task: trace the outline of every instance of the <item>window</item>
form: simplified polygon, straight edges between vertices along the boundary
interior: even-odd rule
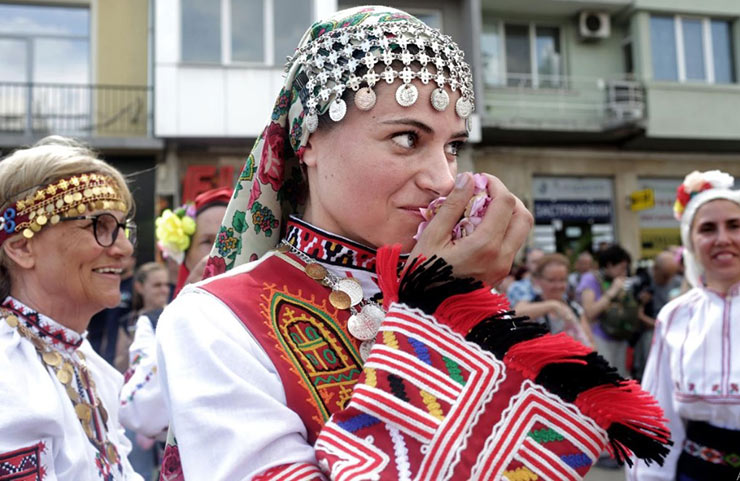
[[[731,83],[735,82],[730,22],[728,21],[696,17],[672,16],[651,16],[650,23],[651,48],[654,79],[660,80],[686,82]]]
[[[89,10],[84,8],[0,4],[0,81],[9,81],[83,84],[89,82],[90,73],[89,64]]]
[[[293,54],[295,47],[313,18],[313,2],[305,0],[298,2],[287,0],[182,0],[182,50],[181,57],[183,62],[227,64],[254,63],[281,66],[285,63],[287,57]]]
[[[562,59],[560,41],[560,31],[558,27],[543,26],[532,23],[522,24],[495,22],[493,23],[484,23],[481,44],[485,81],[487,85],[499,85],[556,88],[562,85]]]

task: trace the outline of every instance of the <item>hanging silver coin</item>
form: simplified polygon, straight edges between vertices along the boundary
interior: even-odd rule
[[[432,92],[431,97],[431,102],[433,107],[438,111],[445,111],[449,104],[449,96],[446,91],[442,88],[437,88]]]
[[[309,133],[313,133],[317,130],[318,126],[318,117],[315,112],[311,112],[306,116],[305,121],[305,125],[309,132]]]
[[[351,315],[347,324],[350,334],[356,338],[364,341],[374,339],[380,326],[380,322],[376,322],[375,320],[361,312]]]
[[[373,108],[376,102],[376,95],[374,91],[370,88],[366,86],[358,90],[355,94],[354,102],[358,109],[362,111],[367,111]]]
[[[414,85],[410,84],[402,84],[397,90],[395,95],[398,104],[404,107],[408,107],[414,104],[418,97],[418,90]]]
[[[473,105],[471,101],[461,96],[457,101],[455,107],[456,112],[459,117],[466,119],[470,116],[473,110]]]
[[[329,110],[329,115],[332,120],[336,122],[341,121],[344,117],[346,113],[346,104],[342,98],[336,98],[331,104]]]
[[[368,358],[370,354],[372,348],[374,344],[374,340],[369,340],[362,342],[359,349],[360,351],[360,355],[363,361],[367,361]]]
[[[363,298],[363,291],[362,287],[358,281],[352,278],[345,278],[340,280],[335,284],[334,289],[339,290],[345,292],[349,296],[352,306],[359,304]]]
[[[385,317],[385,311],[378,305],[374,303],[371,303],[364,305],[361,312],[365,315],[374,320],[379,326]]]

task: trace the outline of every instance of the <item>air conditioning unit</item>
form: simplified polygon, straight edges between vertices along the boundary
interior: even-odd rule
[[[578,23],[579,27],[579,33],[581,38],[587,40],[600,39],[609,38],[611,30],[610,25],[610,17],[608,13],[604,12],[586,11],[582,11],[579,15]]]

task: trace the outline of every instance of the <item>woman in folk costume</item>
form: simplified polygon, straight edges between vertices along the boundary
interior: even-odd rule
[[[658,314],[654,338],[642,383],[658,400],[668,419],[674,442],[663,468],[648,466],[638,461],[630,472],[629,480],[677,480],[682,481],[728,479],[737,479],[740,474],[740,356],[736,348],[740,343],[740,191],[732,189],[734,181],[730,175],[719,171],[690,173],[679,188],[674,210],[680,222],[686,278],[693,288],[664,306]]]
[[[97,158],[92,152],[68,139],[52,137],[33,147],[17,151],[0,162],[0,294],[0,421],[0,480],[88,481],[141,480],[126,459],[131,447],[119,423],[118,396],[123,380],[121,375],[93,350],[85,335],[91,316],[100,310],[117,306],[120,300],[120,283],[124,260],[132,254],[136,227],[127,219],[133,208],[133,200],[123,177],[117,170]]]
[[[491,176],[456,175],[456,155],[468,136],[466,125],[474,106],[471,73],[458,47],[447,37],[401,11],[383,7],[362,7],[340,12],[308,29],[290,65],[270,122],[247,159],[206,272],[219,275],[186,289],[165,311],[158,330],[159,364],[175,440],[165,454],[162,479],[311,479],[495,479],[530,475],[553,479],[580,479],[610,439],[618,457],[636,451],[640,457],[660,459],[667,433],[660,425],[660,409],[634,385],[623,380],[590,350],[564,336],[546,336],[543,328],[506,317],[507,301],[487,288],[506,275],[532,224],[531,215],[500,181]],[[417,238],[413,237],[424,218],[419,210],[443,194],[448,197]],[[399,252],[410,253],[402,269]]]

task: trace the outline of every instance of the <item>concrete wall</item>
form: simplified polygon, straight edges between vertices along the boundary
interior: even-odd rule
[[[582,176],[609,177],[614,180],[616,238],[635,258],[639,258],[640,248],[639,215],[628,208],[627,199],[630,193],[640,189],[639,177],[682,177],[692,170],[720,169],[740,178],[740,154],[726,155],[611,151],[584,149],[538,149],[521,147],[509,148],[481,146],[474,151],[474,171],[490,173],[500,178],[510,190],[520,197],[528,208],[532,208],[532,179],[535,175],[554,176]]]
[[[96,83],[104,84],[133,85],[147,86],[148,64],[148,6],[149,0],[127,0],[123,2],[107,0],[97,2],[97,17],[96,26],[97,48],[98,53],[95,68],[95,75]]]
[[[647,86],[648,112],[647,135],[651,137],[670,138],[722,139],[733,140],[740,140],[740,85],[704,85],[658,82],[649,82]]]
[[[634,0],[633,7],[642,10],[649,10],[657,12],[667,12],[688,14],[730,16],[740,16],[740,3],[736,0]]]

